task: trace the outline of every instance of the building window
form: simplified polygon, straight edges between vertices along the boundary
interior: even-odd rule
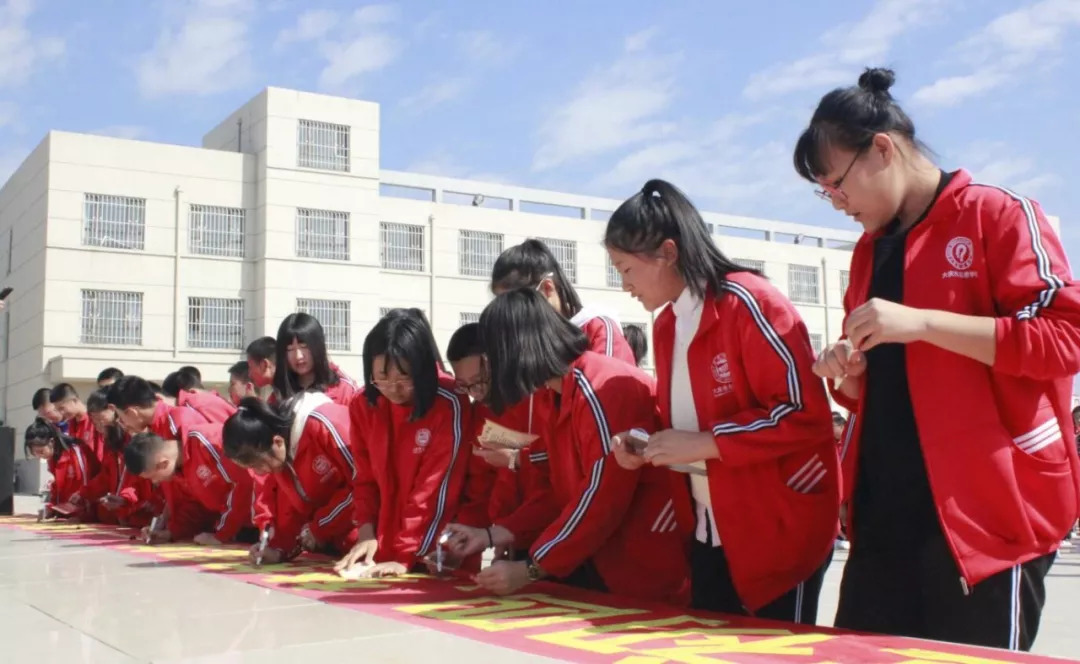
[[[297,145],[298,167],[346,172],[350,171],[350,130],[348,126],[301,119],[298,123]]]
[[[760,274],[765,275],[765,262],[761,260],[747,259],[738,258],[733,261],[742,267],[758,271]]]
[[[463,326],[468,324],[479,323],[481,313],[469,312],[461,312],[459,319],[459,325]]]
[[[349,261],[349,214],[346,212],[299,208],[296,217],[296,253],[298,257],[343,261]]]
[[[116,249],[141,250],[145,249],[145,199],[130,197],[95,194],[87,193],[84,198],[84,218],[82,240],[83,246],[95,246]]]
[[[329,350],[350,351],[350,302],[343,300],[327,300],[319,299],[297,298],[297,312],[307,313],[318,320],[324,331],[326,345]]]
[[[542,238],[538,238],[547,246],[557,261],[564,273],[571,283],[577,283],[577,265],[576,242],[568,240]]]
[[[815,357],[820,354],[823,348],[823,335],[816,333],[810,333],[809,335],[811,347],[812,347]]]
[[[795,265],[788,265],[789,295],[792,302],[807,304],[816,304],[820,303],[819,288],[819,269],[813,266]]]
[[[424,227],[419,225],[385,222],[380,222],[380,265],[384,269],[415,271],[424,272]]]
[[[188,347],[193,348],[226,349],[244,349],[244,303],[243,299],[200,297],[190,297],[188,307]]]
[[[199,205],[191,205],[189,212],[189,250],[192,254],[241,258],[245,256],[245,211],[239,208]]]
[[[503,234],[478,231],[459,230],[459,273],[465,276],[490,277],[492,269],[496,260],[503,250],[504,238]]]
[[[609,254],[606,259],[606,285],[610,288],[622,288],[622,282],[621,275],[613,263]]]
[[[849,286],[850,280],[850,272],[847,270],[840,270],[840,289],[841,299],[845,296]]]
[[[92,290],[81,290],[82,304],[80,342],[84,344],[142,345],[143,292]]]

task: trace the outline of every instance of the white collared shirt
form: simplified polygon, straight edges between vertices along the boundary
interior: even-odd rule
[[[700,325],[704,303],[686,288],[671,307],[675,317],[675,333],[672,363],[671,394],[671,416],[673,428],[677,430],[701,432],[692,391],[688,361],[688,349]],[[720,539],[712,509],[708,480],[706,476],[690,475],[691,490],[696,506],[696,539],[703,543],[709,541],[708,534],[711,529],[711,540],[714,547],[720,546]],[[705,469],[706,464],[702,461],[692,465]]]

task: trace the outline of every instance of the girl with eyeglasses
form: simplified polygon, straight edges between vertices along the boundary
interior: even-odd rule
[[[465,433],[470,426],[467,400],[455,392],[454,379],[443,372],[441,358],[430,327],[419,309],[394,309],[385,315],[368,334],[363,345],[365,388],[352,402],[350,412],[357,475],[354,485],[352,518],[359,527],[357,544],[335,566],[341,572],[359,563],[370,566],[365,573],[371,576],[395,576],[416,569],[432,551],[444,527],[458,511],[471,453]]]
[[[1013,649],[1029,650],[1035,637],[1045,596],[1044,579],[1061,541],[1078,518],[1078,460],[1069,415],[1072,377],[1080,371],[1080,297],[1059,240],[1036,202],[1001,187],[976,183],[967,171],[944,172],[929,159],[911,120],[889,92],[895,74],[887,69],[867,69],[856,85],[826,93],[795,147],[794,166],[802,177],[820,186],[819,194],[865,229],[852,256],[842,339],[823,350],[813,370],[828,381],[838,403],[852,412],[842,443],[845,508],[852,548],[844,573],[836,622],[838,627]]]
[[[543,296],[533,289],[523,288],[500,294],[485,310],[480,319],[481,337],[490,369],[491,385],[488,401],[496,414],[541,388],[556,394],[554,416],[541,422],[548,447],[554,518],[540,525],[540,533],[529,549],[529,557],[520,561],[496,561],[475,578],[482,587],[499,594],[510,594],[539,579],[550,577],[580,588],[676,604],[686,603],[689,587],[681,535],[676,531],[671,490],[665,471],[654,468],[624,469],[610,455],[614,433],[637,427],[655,428],[655,380],[631,364],[590,351],[585,333],[553,310]],[[461,555],[473,554],[488,546],[521,548],[513,532],[457,528],[449,544]]]
[[[642,454],[633,454],[622,436],[614,445],[617,460],[626,467],[668,466],[675,493],[675,516],[691,540],[693,606],[698,609],[814,624],[823,576],[830,560],[838,527],[839,471],[828,400],[822,382],[812,372],[813,357],[808,332],[793,304],[763,277],[732,262],[715,246],[698,211],[680,190],[663,180],[652,180],[617,209],[608,222],[604,243],[627,291],[650,312],[663,308],[654,325],[654,347],[661,426],[654,428]]]
[[[323,327],[316,318],[306,313],[294,313],[286,317],[279,326],[276,342],[276,357],[273,381],[275,398],[285,400],[302,391],[309,390],[325,393],[333,402],[347,406],[359,388],[348,376],[329,360]]]

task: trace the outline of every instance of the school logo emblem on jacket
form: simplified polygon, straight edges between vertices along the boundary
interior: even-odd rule
[[[319,475],[325,475],[329,473],[332,468],[330,461],[325,455],[319,455],[313,460],[312,467],[315,473]]]
[[[968,237],[958,236],[948,242],[945,251],[946,259],[953,269],[944,273],[942,278],[974,278],[977,273],[969,269],[973,263],[974,245]]]
[[[196,476],[204,485],[208,485],[212,476],[212,473],[208,466],[204,465],[200,465],[196,471]]]
[[[731,392],[733,389],[733,382],[728,361],[725,353],[720,353],[713,357],[711,369],[713,377],[717,384],[714,390],[714,397],[719,397]]]
[[[431,440],[431,431],[426,428],[417,430],[415,437],[415,442],[414,453],[418,454],[422,453]]]

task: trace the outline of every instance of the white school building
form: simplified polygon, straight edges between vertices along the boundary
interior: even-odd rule
[[[332,359],[358,380],[362,378],[360,350],[366,333],[386,309],[404,305],[425,310],[442,348],[459,324],[476,319],[490,297],[487,278],[500,251],[531,236],[547,240],[586,303],[611,309],[625,325],[651,326],[651,316],[624,292],[600,242],[607,217],[621,201],[380,169],[379,104],[269,87],[210,130],[196,147],[59,132],[49,132],[0,190],[0,287],[15,287],[0,321],[0,418],[20,430],[32,420],[32,391],[62,381],[72,382],[85,398],[100,370],[108,365],[158,381],[181,364],[200,366],[206,383],[226,383],[228,366],[240,358],[248,341],[275,333],[281,318],[300,309],[317,315],[326,331]],[[839,335],[850,250],[858,232],[709,213],[705,215],[717,242],[730,257],[760,269],[798,305],[816,346]]]

